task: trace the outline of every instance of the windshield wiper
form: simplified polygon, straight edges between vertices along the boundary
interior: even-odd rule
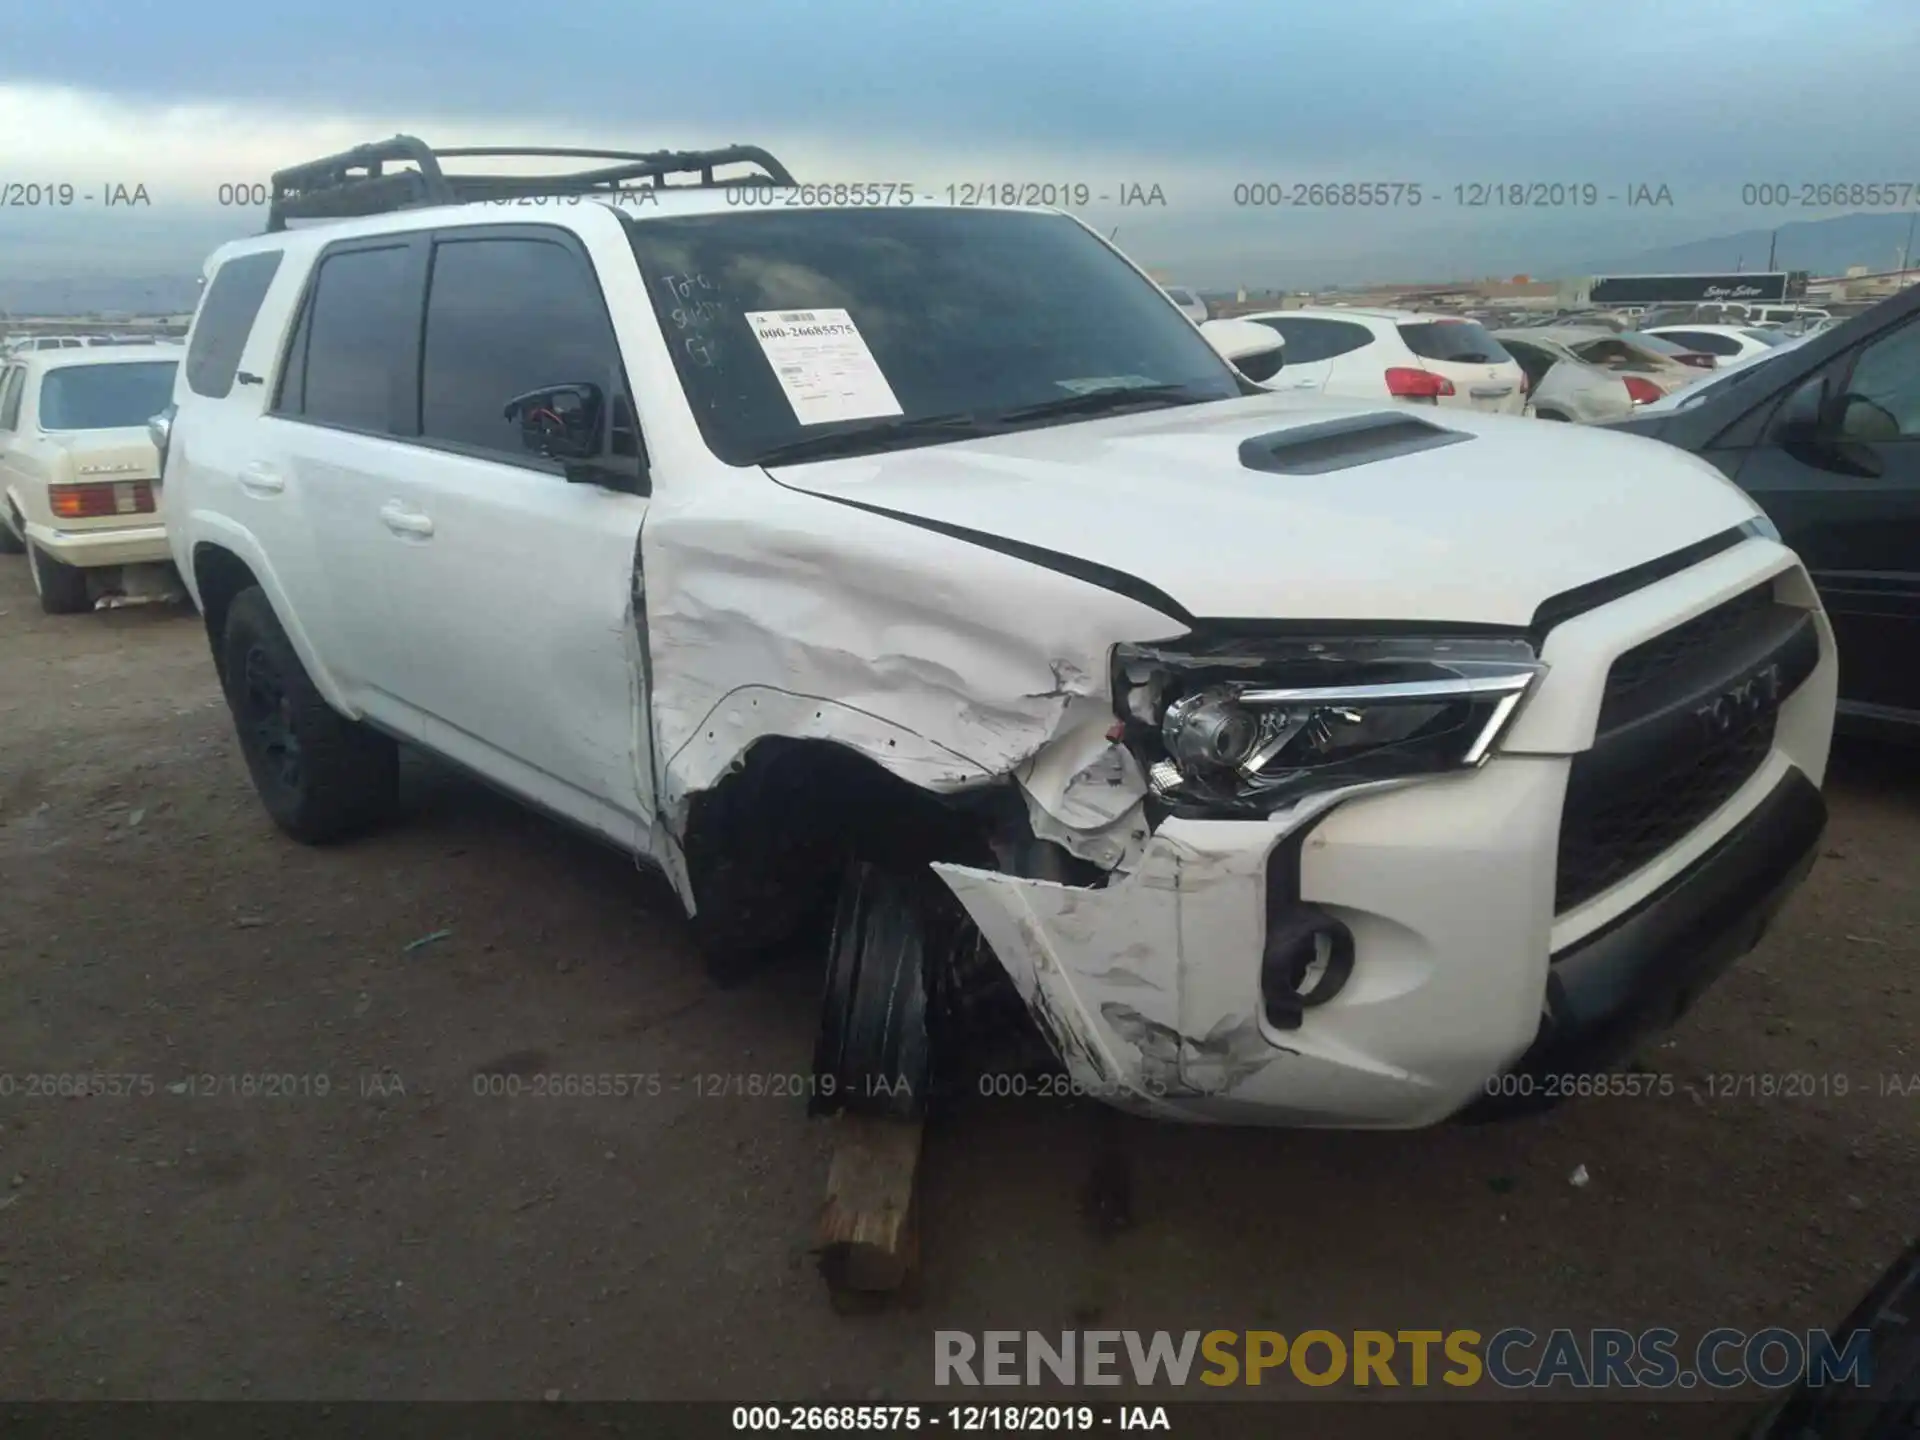
[[[884,421],[856,428],[802,437],[772,447],[753,458],[752,463],[765,466],[878,452],[927,440],[974,438],[996,433],[998,428],[969,411],[949,414]]]
[[[1150,408],[1203,403],[1222,397],[1195,395],[1189,386],[1181,384],[1157,384],[1145,386],[1107,388],[1032,404],[996,413],[992,418],[996,423],[1017,424],[1032,420],[1081,415],[1094,415],[1135,408]]]

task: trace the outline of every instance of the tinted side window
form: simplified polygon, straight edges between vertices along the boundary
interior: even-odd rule
[[[235,257],[221,266],[211,282],[194,326],[186,360],[187,383],[192,392],[210,398],[224,398],[231,392],[240,359],[258,311],[283,258],[279,250]]]
[[[0,430],[12,431],[17,429],[23,393],[23,381],[24,371],[22,367],[14,366],[7,369],[4,379],[0,381]]]
[[[326,256],[318,269],[302,327],[306,330],[303,392],[284,396],[287,412],[318,423],[384,434],[390,432],[401,357],[407,353],[409,329],[418,317],[409,303],[409,246],[399,245],[343,251]]]
[[[519,423],[502,413],[508,401],[530,391],[571,382],[591,382],[613,397],[619,370],[617,343],[603,299],[585,260],[560,243],[522,236],[448,239],[436,243],[430,275],[422,363],[422,437],[525,459]]]

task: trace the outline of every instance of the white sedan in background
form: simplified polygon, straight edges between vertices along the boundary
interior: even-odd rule
[[[1338,307],[1316,307],[1251,314],[1240,318],[1271,328],[1285,338],[1284,363],[1276,374],[1246,373],[1272,390],[1309,392],[1333,398],[1400,401],[1518,416],[1526,412],[1528,383],[1524,369],[1495,336],[1476,321],[1404,310]]]
[[[97,590],[127,582],[129,571],[147,567],[172,568],[172,558],[160,512],[161,481],[157,451],[146,424],[169,403],[182,348],[150,344],[117,347],[93,346],[24,352],[0,367],[0,553],[25,554],[42,609],[52,615],[91,610]]]
[[[1709,393],[1718,393],[1723,385],[1740,381],[1752,370],[1779,355],[1790,352],[1813,338],[1815,332],[1788,338],[1771,348],[1732,360],[1722,361],[1716,370],[1703,373],[1699,380],[1671,392],[1666,397],[1643,407],[1645,412],[1654,413],[1687,408],[1706,398]]]
[[[1714,355],[1717,368],[1726,368],[1730,362],[1754,357],[1768,353],[1789,338],[1780,332],[1754,327],[1723,324],[1656,326],[1645,333],[1665,338],[1693,350]]]
[[[1162,287],[1167,294],[1188,318],[1196,324],[1205,323],[1209,318],[1209,308],[1193,289],[1181,286],[1168,285]]]
[[[1653,379],[1643,374],[1624,374],[1580,353],[1578,346],[1591,343],[1597,338],[1614,339],[1610,332],[1539,329],[1498,330],[1494,335],[1525,370],[1530,385],[1527,412],[1541,419],[1594,424],[1632,414],[1637,407],[1660,399],[1667,391]]]

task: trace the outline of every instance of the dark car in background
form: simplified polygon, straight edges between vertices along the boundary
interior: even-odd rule
[[[1804,562],[1820,591],[1840,646],[1840,723],[1845,729],[1920,742],[1920,287],[1914,287],[1780,354],[1736,371],[1703,392],[1699,402],[1623,418],[1609,427],[1659,439],[1708,459],[1757,501]]]

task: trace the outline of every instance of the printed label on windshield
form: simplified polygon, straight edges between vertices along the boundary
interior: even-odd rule
[[[904,412],[869,348],[845,309],[746,312],[744,316],[766,355],[800,425],[808,425],[900,415]]]

